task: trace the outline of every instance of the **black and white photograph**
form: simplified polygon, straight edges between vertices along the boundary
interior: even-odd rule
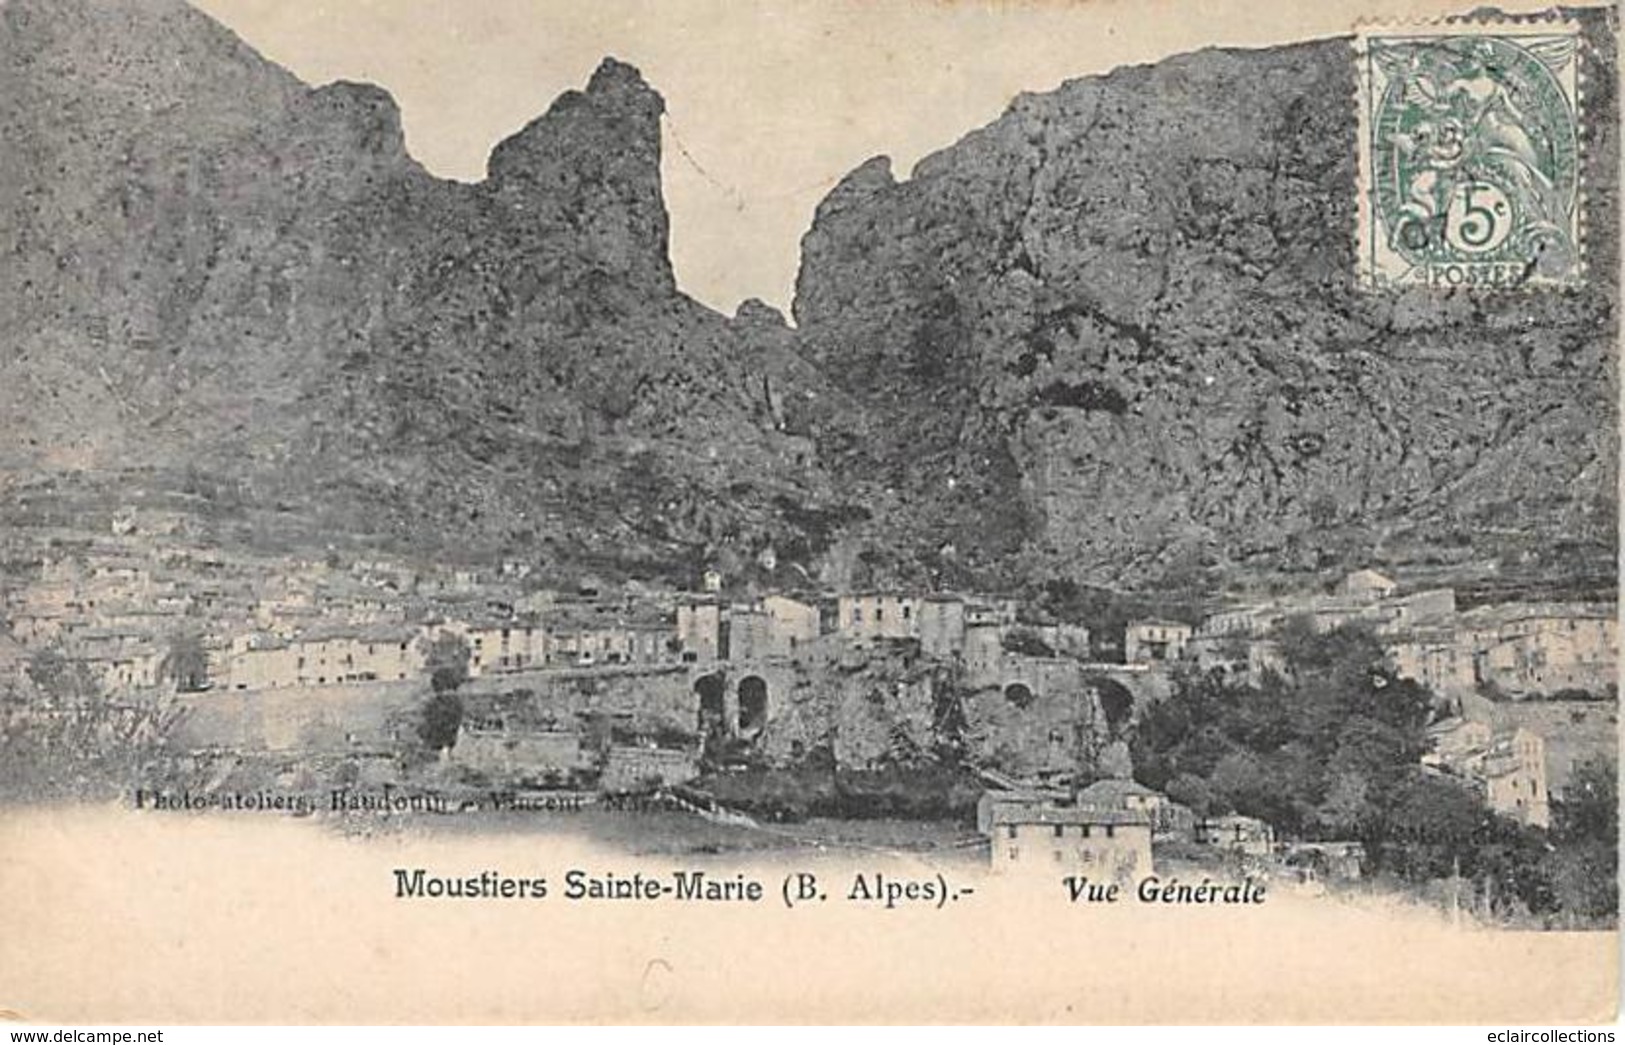
[[[1613,6],[1475,7],[1425,0],[1254,5],[1173,0],[608,0],[0,0],[0,1021],[21,1024],[1613,1024],[1619,996],[1619,13]]]

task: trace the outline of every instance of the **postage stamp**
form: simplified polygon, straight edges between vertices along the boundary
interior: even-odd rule
[[[1356,39],[1359,87],[1359,277],[1363,286],[1497,289],[1578,284],[1584,272],[1580,229],[1583,198],[1579,126],[1582,102],[1578,29],[1572,22],[1540,20],[1461,23],[1362,31]]]

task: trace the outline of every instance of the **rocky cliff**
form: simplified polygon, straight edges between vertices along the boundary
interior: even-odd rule
[[[1113,576],[1230,567],[1324,566],[1374,557],[1490,553],[1510,533],[1530,539],[1516,557],[1571,539],[1609,566],[1615,523],[1616,136],[1612,36],[1592,22],[1586,141],[1589,284],[1575,293],[1370,295],[1353,288],[1356,188],[1353,66],[1347,39],[1257,52],[1211,51],[1071,83],[1049,95],[1020,97],[1002,118],[923,162],[901,183],[882,156],[855,171],[824,200],[806,239],[794,310],[803,350],[880,422],[820,446],[849,472],[903,492],[901,513],[884,520],[915,561],[930,563],[943,547],[985,563],[1020,558],[1039,571]]]
[[[1352,289],[1354,149],[1348,41],[1180,57],[1017,99],[1003,117],[897,179],[883,158],[861,166],[829,193],[806,237],[792,326],[754,302],[729,320],[689,300],[674,285],[659,177],[661,99],[632,68],[613,60],[495,150],[480,184],[434,179],[407,155],[394,101],[369,85],[305,86],[179,0],[7,0],[0,8],[0,470],[14,506],[80,487],[111,501],[169,497],[206,516],[225,539],[264,543],[365,542],[421,552],[518,554],[552,569],[688,579],[707,561],[776,581],[1019,583],[1058,575],[1133,584],[1166,574],[1202,585],[1231,570],[1326,568],[1348,561],[1548,555],[1613,569],[1616,110],[1611,73],[1587,80],[1588,287],[1564,294],[1369,296]],[[1588,61],[1611,71],[1613,39],[1596,21]]]
[[[675,290],[659,176],[661,99],[630,66],[607,59],[588,82],[492,151],[487,179],[471,186],[429,177],[405,152],[397,107],[383,90],[349,82],[308,89],[183,3],[13,0],[0,8],[0,239],[10,250],[0,273],[0,388],[7,423],[0,461],[15,492],[53,477],[126,498],[179,491],[232,537],[332,541],[358,537],[420,550],[509,551],[553,564],[687,575],[724,545],[777,543],[813,556],[785,510],[818,512],[830,485],[811,463],[791,389],[817,394],[823,382],[781,339],[753,338]]]

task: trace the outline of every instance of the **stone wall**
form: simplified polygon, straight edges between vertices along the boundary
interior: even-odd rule
[[[1021,776],[1069,770],[1110,738],[1096,671],[1072,659],[1004,656],[997,671],[970,672],[963,662],[921,655],[915,642],[882,643],[834,656],[745,664],[573,669],[488,674],[463,685],[464,727],[451,754],[453,762],[499,777],[569,771],[597,764],[613,746],[638,745],[699,752],[708,728],[735,753],[755,753],[773,765],[793,764],[821,749],[831,751],[840,765],[857,770],[912,762],[946,749],[958,750],[973,761]],[[202,748],[329,751],[395,748],[410,740],[411,713],[430,696],[422,681],[194,695],[186,700],[191,712],[182,728],[183,743]],[[1144,672],[1120,673],[1138,703],[1155,697],[1157,678]],[[721,692],[721,715],[702,723],[700,690]],[[766,704],[758,719],[742,691]]]
[[[697,751],[630,746],[616,746],[609,749],[600,781],[601,789],[611,792],[637,791],[655,783],[672,784],[681,783],[695,778],[699,773]]]
[[[186,747],[277,751],[324,752],[360,748],[388,748],[397,742],[396,732],[402,715],[427,698],[427,686],[420,680],[243,691],[218,690],[181,696],[178,700],[186,712],[176,732],[179,743]]]
[[[540,779],[550,776],[567,777],[573,772],[590,768],[592,763],[588,753],[584,751],[580,734],[573,730],[510,732],[463,729],[451,752],[452,762],[499,780]]]

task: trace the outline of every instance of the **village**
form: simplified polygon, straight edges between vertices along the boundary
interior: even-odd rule
[[[41,533],[7,547],[0,673],[11,684],[10,728],[42,712],[14,699],[42,656],[73,666],[121,706],[170,699],[186,709],[179,735],[201,764],[250,753],[355,766],[345,783],[360,790],[402,787],[397,757],[411,714],[429,695],[440,649],[460,650],[456,736],[437,754],[454,772],[523,809],[527,796],[566,789],[620,795],[664,789],[703,813],[708,799],[683,790],[708,768],[800,764],[821,749],[841,767],[874,768],[942,741],[945,685],[963,694],[954,731],[986,789],[975,812],[991,865],[1002,872],[1076,870],[1123,881],[1152,873],[1154,846],[1201,846],[1244,860],[1287,860],[1357,876],[1357,843],[1291,843],[1263,820],[1237,814],[1204,818],[1132,778],[1123,740],[1144,705],[1168,699],[1179,671],[1255,680],[1284,669],[1278,637],[1288,621],[1308,622],[1318,633],[1358,624],[1378,637],[1395,674],[1426,686],[1442,702],[1421,766],[1471,788],[1490,809],[1520,824],[1544,828],[1576,765],[1612,748],[1616,717],[1617,623],[1613,604],[1517,602],[1460,608],[1450,587],[1412,587],[1373,569],[1356,570],[1323,589],[1215,607],[1199,619],[1131,619],[1109,636],[1078,622],[1038,618],[1017,599],[989,592],[748,590],[711,568],[688,591],[586,582],[567,592],[539,586],[521,561],[452,569],[385,558],[263,559],[216,550],[157,520],[124,514],[104,534]]]

